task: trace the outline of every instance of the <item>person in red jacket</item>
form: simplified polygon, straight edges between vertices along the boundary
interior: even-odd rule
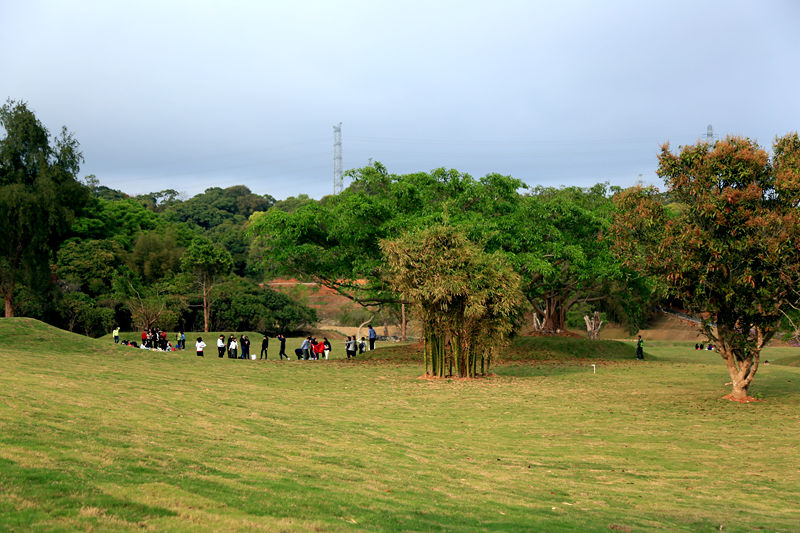
[[[313,350],[315,357],[315,359],[319,360],[321,355],[323,354],[325,349],[323,341],[318,341],[320,342],[315,342],[313,345]]]

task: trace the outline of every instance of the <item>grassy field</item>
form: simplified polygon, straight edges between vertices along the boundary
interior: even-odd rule
[[[411,357],[412,347],[383,348],[358,361],[278,362],[249,362],[208,357],[198,359],[191,349],[182,353],[159,353],[114,346],[108,339],[92,340],[25,319],[0,319],[0,531],[96,530],[442,531],[797,531],[800,526],[800,368],[786,364],[798,361],[798,349],[771,348],[763,355],[773,363],[760,369],[753,391],[765,401],[741,406],[721,399],[727,392],[724,365],[713,352],[696,352],[690,343],[647,343],[645,362],[634,361],[632,345],[599,340],[594,351],[581,339],[521,339],[505,352],[494,378],[468,381],[419,379],[423,367]]]

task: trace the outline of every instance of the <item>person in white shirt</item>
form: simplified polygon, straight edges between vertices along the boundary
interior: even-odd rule
[[[220,335],[217,341],[218,354],[219,358],[223,358],[226,350],[225,349],[225,344],[224,335]]]
[[[204,356],[203,352],[203,348],[207,345],[202,341],[202,337],[198,337],[196,343],[196,348],[197,356],[202,357]]]
[[[232,358],[237,359],[238,357],[238,351],[237,353],[238,348],[238,344],[235,338],[234,338],[230,341],[229,348],[229,354],[230,352]]]

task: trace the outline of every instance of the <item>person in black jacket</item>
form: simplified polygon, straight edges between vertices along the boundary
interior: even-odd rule
[[[243,359],[250,359],[250,341],[247,335],[242,335],[240,338],[240,343],[242,352],[241,357]]]
[[[264,335],[261,346],[261,352],[259,358],[260,360],[263,355],[264,360],[268,359],[267,358],[267,352],[269,340],[267,335]]]
[[[280,342],[279,359],[282,360],[284,356],[288,361],[289,359],[288,355],[285,352],[286,339],[284,335],[282,333],[277,335],[277,338]]]

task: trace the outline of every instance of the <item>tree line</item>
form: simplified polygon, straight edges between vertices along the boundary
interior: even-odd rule
[[[188,329],[284,329],[314,322],[313,311],[256,284],[278,274],[316,281],[374,312],[394,313],[407,306],[424,327],[426,371],[434,375],[475,376],[488,371],[494,347],[526,321],[541,333],[556,333],[592,314],[586,325],[612,319],[636,331],[658,304],[668,303],[701,318],[703,333],[718,347],[731,375],[734,398],[746,397],[763,345],[783,328],[797,331],[800,236],[800,141],[795,133],[776,140],[771,154],[752,140],[734,137],[673,150],[666,144],[658,157],[658,173],[666,183],[666,191],[641,186],[623,190],[603,183],[590,187],[532,187],[511,176],[492,174],[477,178],[450,168],[399,175],[377,163],[347,172],[351,183],[342,193],[317,200],[301,195],[280,202],[240,186],[210,189],[185,201],[174,189],[134,197],[106,188],[91,176],[80,184],[76,178],[81,158],[77,142],[65,129],[53,139],[24,103],[8,101],[0,115],[6,135],[0,142],[0,214],[5,230],[0,237],[0,285],[7,317],[17,312],[92,333],[105,330],[110,323],[181,325]]]
[[[283,207],[270,196],[254,194],[246,186],[213,187],[185,201],[172,189],[134,196],[101,185],[93,175],[79,181],[79,166],[83,159],[76,139],[65,129],[54,138],[24,102],[8,101],[0,110],[0,124],[6,133],[0,140],[0,267],[0,292],[4,300],[4,316],[20,315],[39,318],[57,326],[91,335],[106,334],[116,324],[124,329],[147,328],[158,324],[162,329],[292,331],[317,321],[314,310],[259,284],[264,276],[263,252],[247,234],[248,217],[258,211]]]

